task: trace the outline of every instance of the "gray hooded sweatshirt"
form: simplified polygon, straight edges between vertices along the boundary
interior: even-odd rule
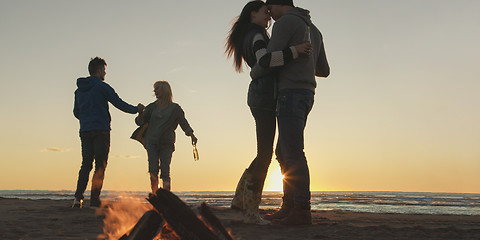
[[[278,84],[279,90],[286,89],[308,89],[315,92],[316,84],[315,76],[322,77],[328,77],[330,70],[325,52],[322,35],[315,25],[311,21],[309,11],[298,7],[294,7],[287,11],[286,14],[276,21],[272,30],[272,36],[267,48],[268,52],[280,51],[288,47],[300,44],[305,42],[304,37],[307,26],[310,26],[310,35],[313,51],[308,57],[303,56],[279,69],[278,74]]]

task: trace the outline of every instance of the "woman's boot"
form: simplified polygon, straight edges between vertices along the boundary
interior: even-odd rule
[[[258,183],[258,180],[254,179],[251,174],[247,173],[245,180],[245,185],[243,205],[243,217],[244,223],[250,223],[254,224],[265,225],[270,224],[270,222],[263,220],[258,211],[259,206],[261,202],[263,184]]]
[[[163,181],[163,186],[162,188],[169,191],[171,190],[171,180],[169,179],[162,179]]]
[[[150,173],[150,178],[152,194],[155,195],[157,190],[158,190],[159,180],[158,176],[154,174]]]
[[[245,185],[245,179],[248,169],[246,169],[243,173],[240,179],[236,188],[235,195],[233,198],[231,205],[232,210],[233,209],[242,211],[243,209],[243,204]]]

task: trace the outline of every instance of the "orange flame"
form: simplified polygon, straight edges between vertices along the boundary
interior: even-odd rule
[[[139,199],[125,199],[127,198],[109,203],[104,207],[97,209],[96,215],[105,215],[103,227],[104,234],[107,236],[107,239],[118,239],[131,230],[138,221],[146,211],[153,209],[153,208],[150,204],[139,201]]]

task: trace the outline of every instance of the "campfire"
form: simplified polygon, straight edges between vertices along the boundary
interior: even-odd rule
[[[156,195],[152,195],[147,199],[150,204],[129,201],[116,203],[112,208],[107,208],[105,215],[104,233],[108,239],[135,240],[157,240],[161,239],[176,240],[191,240],[195,239],[204,240],[228,240],[233,239],[218,219],[204,202],[200,207],[198,216],[181,200],[175,195],[169,191],[160,188],[156,193]]]

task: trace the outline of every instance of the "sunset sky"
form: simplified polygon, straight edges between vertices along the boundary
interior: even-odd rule
[[[256,146],[254,121],[246,104],[246,94],[250,79],[247,71],[238,75],[224,53],[224,42],[232,22],[247,2],[242,0],[178,1],[16,1],[0,0],[0,105],[3,113],[0,122],[0,190],[18,189],[33,190],[75,190],[81,160],[79,124],[72,112],[76,78],[88,75],[87,65],[91,57],[103,57],[108,63],[106,80],[125,101],[135,105],[140,102],[146,105],[154,100],[152,85],[156,80],[168,80],[172,86],[175,101],[181,105],[198,139],[199,161],[194,162],[189,138],[178,127],[176,148],[171,167],[172,191],[234,190],[239,177],[255,156]],[[379,191],[480,192],[480,0],[363,0],[295,0],[296,5],[310,10],[313,21],[323,34],[331,75],[326,79],[318,78],[314,107],[309,116],[305,136],[305,149],[311,172],[311,189],[315,191]],[[135,128],[134,115],[124,113],[111,106],[112,124],[110,156],[103,189],[123,191],[135,190],[149,191],[146,152],[140,144],[128,138]],[[265,190],[279,190],[280,178],[278,164],[273,158]]]

